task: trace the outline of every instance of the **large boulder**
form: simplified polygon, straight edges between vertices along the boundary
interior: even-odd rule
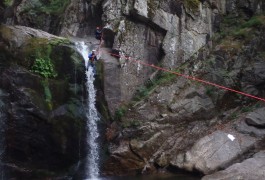
[[[240,163],[237,163],[233,165],[222,171],[220,171],[211,175],[204,176],[202,179],[203,180],[216,180],[220,179],[224,180],[237,179],[244,179],[259,180],[264,179],[265,163],[265,152],[263,151],[261,151],[253,156],[252,158],[247,159],[244,161]]]
[[[217,131],[205,137],[196,142],[192,148],[184,154],[180,154],[174,159],[171,162],[172,165],[182,169],[187,169],[185,170],[192,171],[196,170],[206,174],[211,173],[219,169],[227,167],[229,165],[238,158],[244,153],[248,151],[251,147],[252,148],[255,142],[253,138],[247,136],[235,137],[232,135],[221,131]]]
[[[265,108],[261,108],[256,110],[255,111],[248,114],[246,118],[246,122],[247,124],[252,126],[264,128],[265,126]]]
[[[246,133],[251,134],[257,137],[262,137],[265,135],[264,128],[264,106],[263,108],[259,108],[247,114],[247,116],[243,119],[245,120],[236,125],[236,129],[240,132],[242,133]]]
[[[85,109],[83,106],[83,100],[85,93],[83,92],[84,76],[84,64],[82,58],[71,46],[68,40],[54,36],[39,30],[21,26],[7,26],[1,25],[0,30],[0,39],[3,46],[0,47],[1,56],[0,59],[0,86],[1,92],[0,103],[4,101],[5,105],[1,110],[1,118],[4,114],[6,127],[5,134],[5,155],[2,162],[7,169],[6,174],[8,178],[16,177],[19,173],[21,177],[28,177],[37,179],[44,174],[49,175],[54,175],[54,173],[65,171],[77,163],[80,157],[80,150],[82,146],[81,140],[85,132]],[[35,62],[40,62],[42,66],[46,67],[48,62],[50,68],[43,68]]]

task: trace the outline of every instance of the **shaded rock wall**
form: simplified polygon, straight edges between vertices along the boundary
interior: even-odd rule
[[[0,9],[2,13],[1,19],[2,18],[1,22],[11,25],[21,25],[43,30],[56,35],[85,37],[83,36],[94,35],[94,30],[96,26],[101,26],[101,18],[99,14],[102,14],[100,4],[102,0],[58,0],[54,1],[34,0],[14,0],[13,4],[7,5],[2,4]]]
[[[21,26],[10,26],[0,25],[1,54],[0,61],[1,76],[0,81],[0,90],[6,92],[6,97],[9,101],[5,101],[7,108],[2,109],[7,116],[5,133],[6,141],[6,146],[3,162],[6,169],[7,178],[15,177],[18,173],[21,177],[34,178],[45,175],[56,175],[56,173],[65,171],[77,163],[80,157],[80,152],[82,148],[82,138],[85,132],[85,111],[83,105],[83,98],[85,94],[83,90],[84,77],[83,73],[84,69],[84,64],[80,55],[75,52],[68,40],[51,35],[45,32]],[[34,70],[33,65],[38,59],[45,59],[46,63],[50,60],[53,65],[57,76],[53,77],[45,78],[38,73],[33,73]],[[42,69],[43,72],[48,69]]]

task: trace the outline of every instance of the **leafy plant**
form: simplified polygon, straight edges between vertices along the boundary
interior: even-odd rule
[[[215,92],[215,88],[212,86],[206,86],[206,94],[209,96],[213,96]]]
[[[52,46],[49,41],[46,40],[48,39],[37,38],[33,38],[29,43],[29,48],[26,50],[34,59],[33,65],[31,67],[31,72],[36,73],[44,77],[45,78],[53,78],[57,77],[57,73],[56,72],[53,64],[50,58],[50,57],[52,50]],[[51,42],[58,42],[55,40]]]
[[[114,119],[117,120],[121,120],[121,119],[125,114],[127,112],[127,108],[123,106],[121,107],[120,108],[116,110]]]
[[[34,63],[31,69],[32,72],[39,74],[44,77],[46,78],[50,78],[58,76],[57,75],[57,74],[54,69],[54,67],[50,59],[46,58],[48,59],[41,58],[37,58]]]

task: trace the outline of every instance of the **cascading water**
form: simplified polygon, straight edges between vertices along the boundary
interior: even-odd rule
[[[99,136],[98,128],[96,123],[100,120],[99,119],[98,113],[95,106],[96,98],[96,91],[94,86],[94,82],[95,78],[94,77],[93,69],[94,68],[90,67],[87,68],[88,64],[88,57],[89,47],[83,42],[77,42],[76,46],[78,50],[82,55],[85,60],[86,69],[86,80],[87,78],[86,86],[88,95],[87,102],[87,114],[86,112],[87,120],[87,127],[88,131],[86,139],[87,145],[88,155],[86,161],[86,166],[85,173],[86,179],[89,179],[94,180],[98,179],[99,173],[99,146],[97,140]]]
[[[5,179],[5,173],[4,173],[2,161],[5,148],[5,134],[4,136],[5,132],[5,122],[7,117],[6,116],[6,115],[3,110],[5,109],[5,104],[2,100],[2,98],[6,96],[6,94],[2,92],[1,88],[0,90],[0,179],[3,180]]]

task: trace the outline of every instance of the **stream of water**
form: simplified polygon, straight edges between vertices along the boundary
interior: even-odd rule
[[[97,141],[97,140],[99,136],[99,132],[97,124],[100,118],[99,118],[97,110],[95,106],[96,100],[96,91],[94,86],[94,82],[95,78],[94,77],[93,68],[91,67],[87,67],[88,65],[88,52],[89,52],[91,48],[90,48],[83,42],[78,42],[76,46],[78,50],[82,55],[85,61],[86,69],[86,87],[88,96],[86,101],[86,110],[87,124],[86,122],[87,127],[87,131],[86,142],[88,154],[86,159],[85,170],[85,177],[86,179],[97,180],[99,177],[99,145]]]
[[[6,115],[3,110],[5,109],[5,104],[2,100],[2,99],[5,95],[0,88],[0,179],[3,180],[5,179],[5,172],[4,174],[2,159],[4,154],[5,146],[5,122],[7,117],[6,116]]]

